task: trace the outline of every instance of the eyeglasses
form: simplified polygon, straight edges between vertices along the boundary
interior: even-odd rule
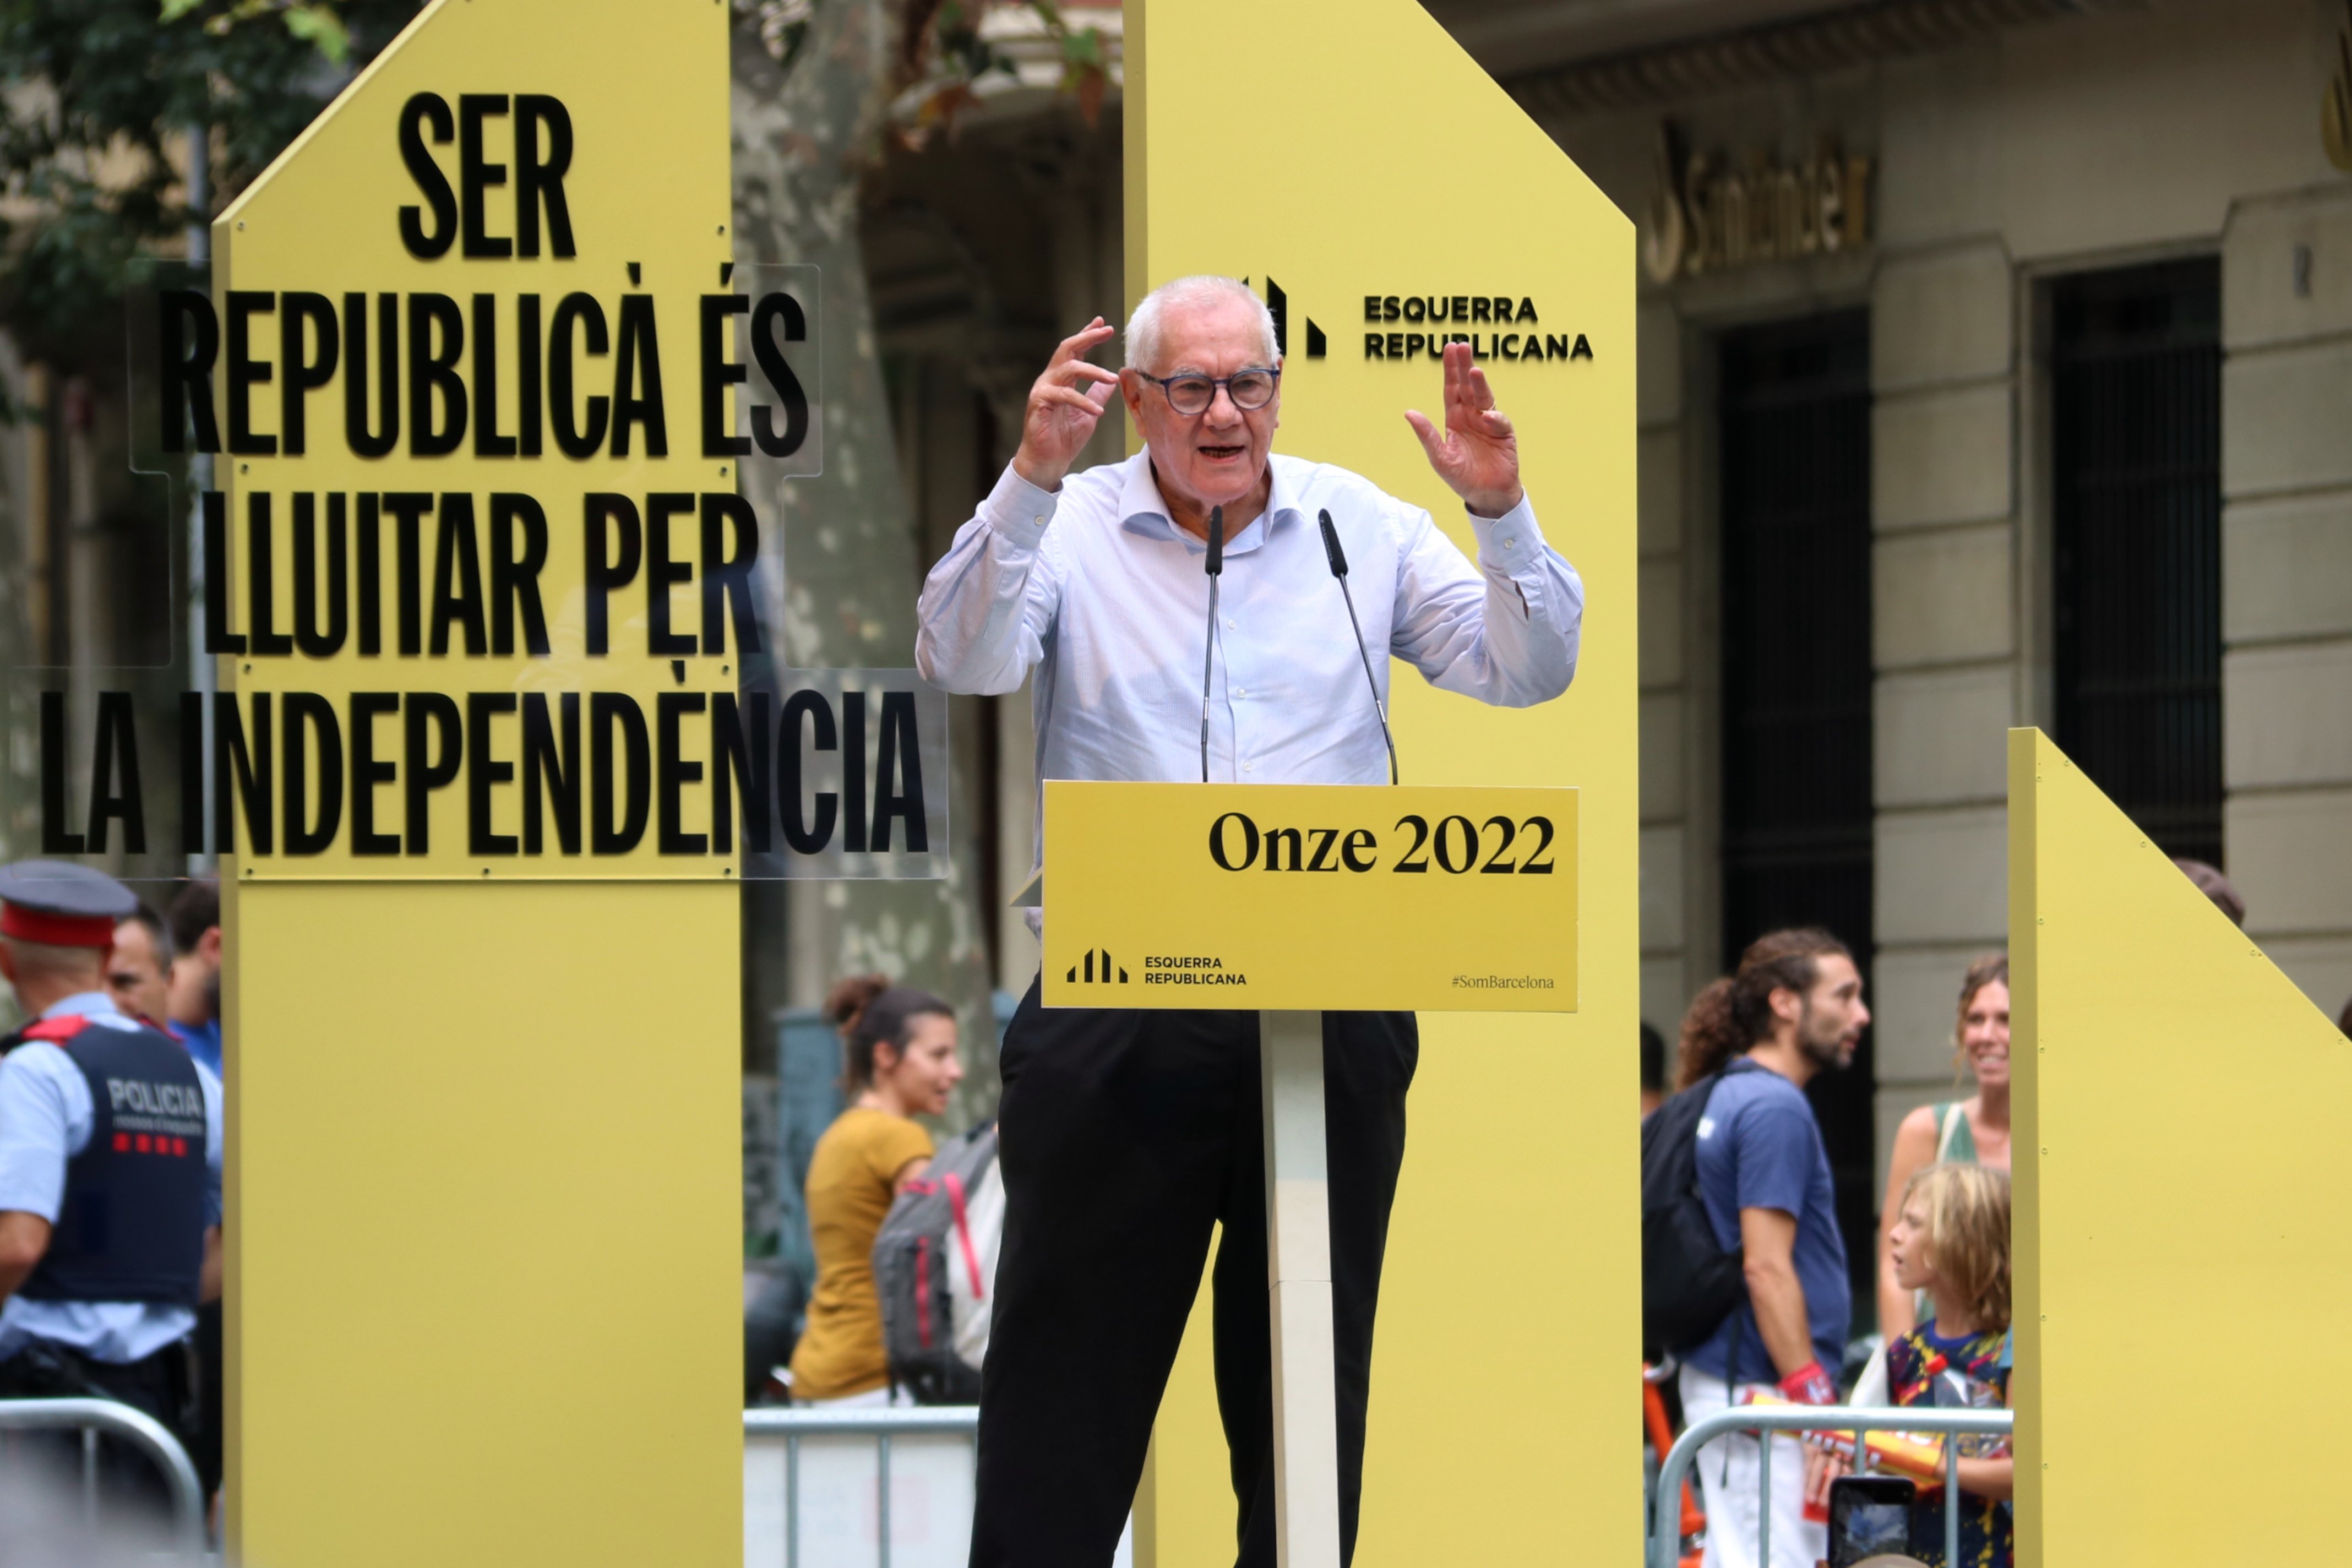
[[[1190,417],[1204,413],[1213,403],[1218,387],[1223,387],[1235,408],[1247,413],[1265,407],[1274,396],[1279,375],[1279,369],[1248,366],[1225,377],[1212,378],[1196,373],[1181,373],[1165,379],[1137,372],[1141,378],[1160,386],[1173,412]]]

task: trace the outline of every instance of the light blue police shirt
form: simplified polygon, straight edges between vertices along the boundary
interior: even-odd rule
[[[31,1040],[0,1060],[0,1210],[31,1213],[54,1225],[63,1202],[68,1161],[85,1148],[94,1130],[95,1113],[87,1079],[65,1050],[51,1042]],[[12,1295],[0,1309],[0,1361],[15,1354],[31,1339],[64,1344],[99,1361],[121,1364],[143,1359],[194,1331],[196,1315],[186,1308],[163,1303],[31,1300]],[[201,1062],[194,1062],[205,1100],[207,1184],[205,1212],[207,1226],[220,1223],[223,1152],[222,1089],[219,1079]],[[42,1017],[84,1015],[91,1026],[134,1030],[142,1026],[117,1010],[106,993],[75,994],[46,1010]]]
[[[1328,509],[1344,547],[1357,611],[1384,702],[1392,654],[1441,689],[1499,706],[1529,707],[1562,694],[1576,670],[1583,594],[1577,573],[1544,539],[1528,500],[1498,519],[1469,518],[1479,552],[1475,565],[1422,510],[1337,467],[1275,455],[1266,510],[1226,542],[1211,692],[1210,777],[1225,783],[1372,784],[1388,781],[1387,754],[1343,600],[1324,553],[1316,514]],[[1067,477],[1058,493],[1034,487],[1010,467],[926,580],[916,657],[922,676],[952,693],[1010,694],[1031,671],[1038,778],[1181,782],[1201,778],[1201,706],[1208,593],[1203,543],[1173,525],[1146,453]]]

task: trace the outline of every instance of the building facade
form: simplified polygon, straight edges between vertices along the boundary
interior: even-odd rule
[[[1829,7],[1801,0],[1425,0],[1432,13],[1640,225],[1643,1014],[1671,1039],[1687,1000],[1761,931],[1796,921],[1830,925],[1865,960],[1877,1018],[1854,1070],[1816,1086],[1860,1285],[1894,1125],[1915,1105],[1954,1096],[1953,1003],[1969,960],[2005,940],[2005,730],[2042,725],[2168,849],[2223,866],[2248,902],[2247,929],[2331,1016],[2352,996],[2352,45],[2345,0],[1885,0]],[[880,343],[900,391],[900,441],[932,557],[1009,452],[1026,383],[1055,337],[1118,309],[1117,107],[1082,131],[1066,103],[1008,99],[961,137],[886,170],[869,210]],[[971,704],[958,722],[992,888],[1018,884],[1034,847],[1026,699]],[[1036,954],[1018,920],[999,914],[994,963],[1006,990],[1026,985]]]
[[[1797,921],[1830,925],[1866,961],[1877,1020],[1855,1068],[1816,1088],[1860,1271],[1893,1127],[1913,1106],[1953,1094],[1952,1002],[1965,964],[2005,937],[2004,731],[2041,724],[2168,849],[2221,864],[2245,896],[2248,931],[2332,1016],[2352,996],[2352,4],[2334,0],[1424,0],[1432,14],[1639,224],[1641,542],[1643,1013],[1670,1040],[1688,999],[1761,931]],[[887,151],[862,179],[861,226],[874,328],[920,563],[935,560],[1012,452],[1028,385],[1058,338],[1122,309],[1118,8],[1078,5],[1069,24],[1099,29],[1115,90],[1088,113],[1024,7],[988,13],[989,37],[1019,68],[992,76],[951,132]],[[186,568],[177,521],[128,471],[126,389],[99,374],[61,379],[0,342],[0,387],[28,416],[0,424],[0,634],[12,664],[146,665],[167,693],[178,649],[143,646]],[[1008,901],[1034,856],[1033,748],[1026,694],[954,702],[954,816],[997,986],[1017,994],[1035,973],[1036,944]],[[771,1105],[775,1008],[821,997],[835,956],[768,890],[747,889],[746,1065]],[[27,748],[0,758],[0,837],[17,854],[35,834]],[[1414,194],[1415,220],[1518,221],[1444,209],[1443,193]],[[1087,456],[1117,458],[1126,435],[1114,412]],[[1576,552],[1571,507],[1547,502],[1565,550]],[[2255,1061],[2262,1041],[2216,1042]]]
[[[1866,1238],[1895,1124],[1916,1104],[1954,1096],[1953,1003],[1967,962],[2004,941],[2006,728],[2042,725],[2167,849],[2221,865],[2245,897],[2248,931],[2331,1017],[2352,994],[2352,12],[2339,0],[2024,0],[1996,6],[1898,0],[1841,7],[1762,3],[1429,0],[1432,10],[1642,226],[1641,409],[1644,1015],[1671,1038],[1685,1001],[1761,930],[1797,920],[1830,924],[1867,959],[1877,1020],[1856,1071],[1817,1089],[1851,1240]]]

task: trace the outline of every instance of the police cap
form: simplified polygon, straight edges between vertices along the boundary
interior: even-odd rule
[[[0,935],[41,944],[103,949],[111,946],[115,926],[138,908],[138,900],[121,881],[97,869],[65,862],[33,858],[0,867]]]

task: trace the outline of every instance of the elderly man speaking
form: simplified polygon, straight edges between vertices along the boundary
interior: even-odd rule
[[[1270,313],[1241,281],[1201,276],[1163,284],[1139,305],[1126,330],[1127,368],[1114,374],[1083,357],[1113,334],[1099,319],[1061,344],[1030,393],[1017,455],[924,586],[917,660],[925,677],[954,693],[1010,694],[1032,673],[1039,778],[1183,782],[1203,775],[1201,672],[1211,668],[1207,776],[1238,784],[1374,784],[1390,777],[1384,734],[1317,521],[1328,510],[1342,543],[1365,638],[1444,689],[1496,705],[1528,706],[1560,695],[1575,669],[1582,594],[1577,574],[1545,542],[1519,479],[1517,437],[1465,343],[1445,350],[1443,433],[1417,411],[1404,415],[1439,476],[1465,503],[1479,550],[1475,565],[1419,510],[1346,470],[1272,452],[1283,374]],[[982,1405],[973,1568],[1105,1568],[1140,1477],[1152,1424],[1216,1225],[1215,1375],[1239,1510],[1239,1564],[1274,1568],[1275,1500],[1257,1014],[1244,1011],[1043,1010],[1033,981],[1003,1044],[1002,1156],[1007,1206]],[[1342,1542],[1353,1553],[1375,1306],[1419,1041],[1412,1014],[1326,1012],[1324,1025]],[[1118,464],[1068,471],[1115,393],[1123,396],[1148,450]],[[1223,508],[1223,598],[1213,627],[1203,552],[1217,508]],[[1374,662],[1384,704],[1389,661]]]

